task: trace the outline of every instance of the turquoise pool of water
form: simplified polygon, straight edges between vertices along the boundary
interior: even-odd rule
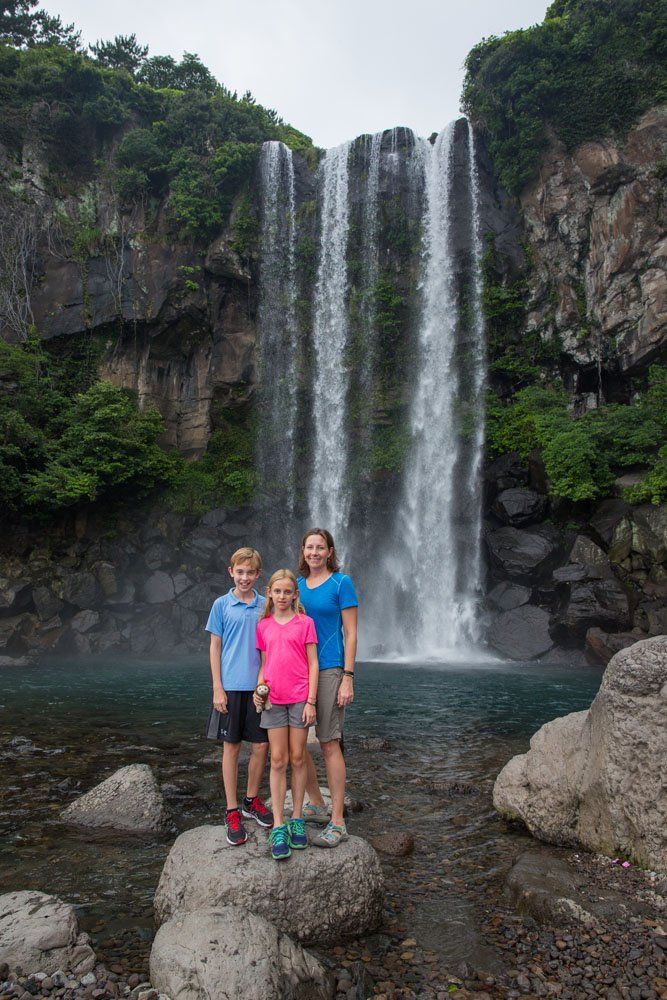
[[[163,860],[176,832],[205,822],[219,822],[223,814],[216,747],[203,736],[211,692],[207,659],[179,661],[69,660],[45,662],[28,669],[7,668],[0,673],[0,761],[3,777],[0,793],[0,883],[2,890],[32,888],[57,893],[77,904],[83,925],[92,931],[99,951],[132,967],[142,969],[152,929],[152,898]],[[346,752],[350,792],[365,808],[350,819],[350,830],[369,837],[400,824],[414,830],[421,846],[412,860],[386,860],[393,875],[391,905],[417,927],[426,922],[435,891],[445,894],[454,886],[459,906],[462,896],[460,877],[468,872],[470,890],[503,863],[517,835],[505,830],[490,806],[491,782],[511,755],[526,750],[530,736],[545,720],[588,707],[600,684],[600,670],[489,662],[439,665],[360,663],[356,700],[346,719]],[[64,828],[57,820],[63,805],[123,764],[149,762],[162,783],[186,779],[196,785],[196,793],[173,803],[174,826],[169,837],[153,840],[84,835]],[[433,798],[428,782],[470,782],[480,793],[462,800]],[[363,737],[384,737],[390,744],[386,751],[365,750]]]

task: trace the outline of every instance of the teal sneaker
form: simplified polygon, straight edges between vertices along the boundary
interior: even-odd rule
[[[305,820],[301,818],[293,818],[288,821],[288,834],[289,844],[292,849],[302,850],[308,847],[308,838],[306,833]]]
[[[276,860],[285,860],[291,856],[289,832],[287,823],[273,828],[269,836],[269,842],[272,858]]]

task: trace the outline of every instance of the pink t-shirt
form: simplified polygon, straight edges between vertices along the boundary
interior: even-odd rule
[[[256,645],[258,649],[266,652],[266,660],[264,668],[264,680],[270,687],[269,701],[276,705],[292,704],[307,700],[309,689],[309,674],[306,647],[307,643],[317,643],[317,636],[313,619],[303,614],[296,614],[291,620],[283,624],[278,623],[272,615],[258,621]]]

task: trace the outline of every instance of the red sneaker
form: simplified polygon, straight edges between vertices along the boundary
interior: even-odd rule
[[[240,812],[238,808],[226,810],[225,821],[227,830],[226,837],[228,843],[234,846],[241,846],[247,839],[247,833],[242,821]]]
[[[261,827],[268,828],[273,826],[274,818],[272,813],[264,804],[257,795],[251,799],[245,797],[243,802],[242,813],[245,818],[253,818]]]

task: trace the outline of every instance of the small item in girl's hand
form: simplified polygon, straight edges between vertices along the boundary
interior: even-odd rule
[[[258,684],[255,690],[257,694],[262,701],[262,707],[256,709],[259,713],[272,707],[268,701],[268,697],[270,692],[269,684],[263,683],[262,684]]]

